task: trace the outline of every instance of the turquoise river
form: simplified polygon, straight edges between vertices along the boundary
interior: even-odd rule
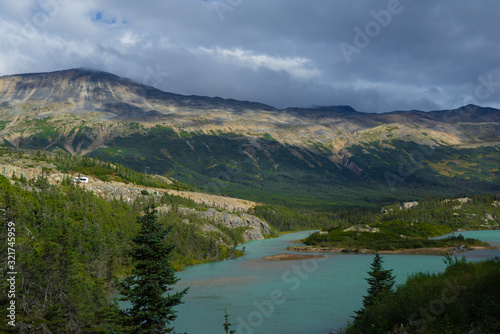
[[[183,298],[184,304],[176,307],[178,317],[172,324],[178,333],[200,334],[205,333],[212,334],[223,333],[224,312],[226,308],[230,320],[238,334],[327,334],[346,325],[353,315],[361,306],[363,296],[366,292],[367,286],[365,279],[374,255],[317,253],[323,258],[289,261],[267,260],[262,258],[272,255],[295,252],[286,251],[287,246],[293,245],[293,241],[306,237],[312,231],[287,234],[275,239],[252,241],[245,244],[245,256],[232,260],[200,265],[192,266],[176,274],[181,279],[175,286],[179,288],[190,287],[187,295]],[[442,256],[402,255],[384,255],[384,268],[393,270],[398,284],[404,282],[408,276],[417,271],[440,272],[446,268]],[[473,237],[500,246],[500,231],[477,231],[473,232],[459,232],[466,237]],[[462,252],[470,262],[500,255],[500,250]]]

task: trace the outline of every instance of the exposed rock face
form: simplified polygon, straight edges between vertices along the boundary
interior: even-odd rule
[[[471,201],[471,199],[466,197],[465,198],[461,198],[457,199],[460,203],[464,204],[470,201]]]
[[[9,178],[11,178],[14,174],[17,178],[22,176],[29,180],[37,176],[37,175],[41,175],[42,171],[40,168],[35,168],[31,169],[20,167],[22,166],[5,165],[1,164],[3,165],[0,165],[0,174],[1,174]]]
[[[494,218],[490,213],[486,213],[485,218],[485,220],[495,220],[495,216]]]
[[[264,239],[264,235],[271,235],[271,228],[266,222],[252,215],[244,213],[238,215],[224,211],[218,211],[215,209],[211,208],[206,211],[197,210],[189,208],[179,208],[178,210],[184,214],[195,214],[205,218],[224,225],[230,228],[244,227],[247,230],[242,234],[246,241]]]
[[[399,207],[400,210],[407,210],[413,207],[418,206],[419,203],[417,201],[414,201],[410,202],[404,202],[402,206]]]
[[[361,176],[363,170],[353,162],[349,160],[350,156],[350,155],[346,150],[342,149],[338,151],[338,155],[340,156],[342,165],[350,170],[359,176]]]
[[[227,211],[234,212],[245,212],[255,207],[258,204],[252,201],[246,200],[223,196],[201,193],[185,191],[168,190],[168,194],[182,197],[191,199],[197,203]]]
[[[89,182],[84,184],[77,184],[81,187],[96,194],[96,195],[110,199],[121,199],[127,202],[132,202],[139,197],[144,196],[142,192],[147,191],[149,195],[158,200],[167,193],[171,195],[187,198],[192,200],[197,203],[227,211],[234,212],[246,212],[255,207],[257,203],[252,201],[229,197],[195,192],[156,188],[153,188],[113,181],[109,182],[105,182],[93,177],[89,177]],[[29,158],[27,154],[26,157],[14,157],[6,156],[0,157],[0,174],[10,178],[14,175],[19,178],[22,176],[28,180],[42,176],[46,176],[51,184],[59,184],[65,177],[72,178],[79,175],[56,172],[58,171],[54,164],[43,161],[36,161]],[[150,176],[169,184],[173,181],[163,176],[151,174]]]
[[[373,233],[380,232],[380,229],[378,228],[373,228],[368,225],[364,225],[366,226],[352,226],[349,228],[342,230],[345,232],[351,231],[362,232],[368,232]]]
[[[471,201],[471,199],[467,197],[465,197],[463,198],[451,199],[447,199],[442,202],[445,203],[446,203],[450,201],[457,201],[462,204],[466,204],[467,202]]]
[[[148,187],[114,181],[105,182],[93,177],[88,177],[89,183],[77,183],[76,185],[99,196],[109,199],[120,199],[126,202],[133,202],[139,198],[146,196],[158,202],[166,193],[177,196],[188,198],[200,204],[214,207],[225,211],[219,211],[213,208],[204,211],[187,208],[178,208],[184,214],[196,214],[204,218],[224,225],[232,229],[240,227],[247,228],[243,233],[244,240],[253,240],[264,239],[264,235],[271,235],[271,229],[267,222],[247,213],[236,214],[228,212],[245,212],[258,204],[251,201],[228,197],[201,193]],[[34,160],[22,157],[14,158],[5,156],[0,158],[0,174],[10,178],[14,175],[18,178],[22,176],[28,180],[45,175],[51,184],[58,184],[66,177],[73,179],[74,175],[56,172],[56,166],[47,162]],[[202,231],[225,234],[216,227],[208,223],[201,227]],[[158,211],[168,211],[172,208],[167,206],[159,206]],[[153,175],[154,177],[161,178],[164,182],[172,181],[164,177]],[[186,218],[185,222],[190,223]]]
[[[419,202],[417,201],[414,201],[410,202],[403,202],[403,204],[399,206],[390,206],[381,208],[381,213],[383,213],[387,214],[387,213],[395,210],[395,208],[401,210],[407,210],[412,208],[418,206]]]

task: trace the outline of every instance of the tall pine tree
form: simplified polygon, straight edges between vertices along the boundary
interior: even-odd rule
[[[359,316],[365,311],[364,310],[378,303],[386,296],[391,292],[393,287],[395,283],[395,278],[392,274],[392,270],[384,270],[382,266],[383,260],[377,252],[371,266],[371,271],[368,272],[369,277],[365,279],[369,282],[368,295],[364,296],[363,303],[363,308],[355,313]]]
[[[229,314],[228,316],[227,311],[225,308],[225,316],[224,314],[225,321],[223,325],[225,332],[225,334],[236,334],[236,330],[232,330],[229,328],[233,326],[228,320]]]
[[[172,227],[165,228],[162,224],[158,222],[157,212],[153,204],[145,209],[145,215],[137,219],[141,225],[141,229],[138,235],[133,239],[134,245],[131,255],[134,261],[135,267],[132,276],[128,277],[118,285],[118,291],[123,297],[119,300],[131,302],[131,308],[121,311],[122,322],[126,329],[132,333],[154,334],[173,333],[173,327],[167,327],[176,317],[173,307],[182,303],[181,299],[188,289],[172,294],[163,295],[173,289],[172,287],[178,280],[169,262],[169,256],[176,244],[167,244],[165,238],[172,229]]]

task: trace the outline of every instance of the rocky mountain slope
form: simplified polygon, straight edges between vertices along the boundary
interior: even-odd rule
[[[387,139],[405,139],[431,145],[469,145],[486,142],[497,142],[499,134],[500,111],[471,105],[459,109],[428,112],[415,111],[374,114],[359,113],[347,106],[303,109],[291,108],[280,110],[260,103],[196,96],[186,96],[163,92],[152,87],[144,86],[108,73],[84,69],[73,69],[59,72],[5,76],[0,78],[0,104],[3,127],[1,135],[14,146],[19,145],[45,128],[53,128],[54,134],[48,141],[49,146],[61,145],[73,153],[86,154],[100,147],[115,137],[139,130],[146,130],[157,125],[169,126],[178,134],[185,132],[211,134],[211,131],[227,133],[239,133],[259,138],[266,134],[280,143],[312,148],[314,143],[323,145],[332,150],[332,157],[342,157],[341,149],[355,144]],[[93,141],[84,147],[76,140],[79,133],[86,132],[81,128],[90,127],[94,136]],[[138,122],[140,127],[130,129],[129,122]]]
[[[219,226],[223,226],[231,230],[239,229],[238,233],[240,233],[245,241],[262,239],[272,234],[270,226],[264,221],[248,213],[258,204],[252,201],[188,191],[182,191],[160,188],[156,188],[133,184],[113,181],[106,182],[91,176],[87,176],[88,183],[74,182],[75,185],[108,200],[119,200],[131,204],[137,201],[152,200],[159,204],[165,195],[177,196],[189,199],[203,206],[203,210],[197,210],[193,208],[180,206],[175,208],[180,215],[185,216],[184,223],[189,224],[189,216],[193,215],[202,219],[204,223],[200,228],[205,232],[210,232],[224,236]],[[6,177],[13,183],[21,178],[26,185],[30,181],[41,177],[46,178],[49,184],[58,186],[66,179],[73,179],[79,175],[60,172],[55,164],[35,158],[35,156],[29,152],[14,155],[0,152],[0,174]],[[173,210],[173,206],[164,204],[157,207],[160,213]],[[30,185],[25,186],[31,190]]]
[[[499,175],[500,110],[469,105],[455,110],[430,111],[398,111],[379,114],[360,113],[347,106],[277,109],[260,103],[196,96],[186,96],[164,92],[108,73],[84,69],[72,69],[59,72],[5,76],[0,78],[0,137],[5,145],[46,150],[64,150],[70,154],[87,155],[114,161],[139,169],[149,168],[156,173],[174,173],[178,179],[198,185],[206,191],[221,194],[225,193],[257,199],[265,195],[267,189],[272,188],[290,197],[297,188],[312,196],[320,192],[328,202],[344,187],[360,187],[372,183],[382,184],[387,189],[414,187],[424,184],[445,185],[450,179],[455,183],[472,181],[481,190],[495,182]],[[306,188],[311,184],[319,185],[316,190]],[[333,186],[337,187],[334,192],[328,191]]]

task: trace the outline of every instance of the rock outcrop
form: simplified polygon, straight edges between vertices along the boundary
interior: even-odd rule
[[[414,201],[410,202],[404,202],[402,206],[399,207],[400,210],[407,210],[413,207],[415,207],[419,205],[418,201]]]
[[[178,211],[186,215],[191,214],[195,214],[201,217],[223,225],[233,229],[242,227],[246,229],[242,234],[246,241],[264,239],[264,235],[271,235],[271,229],[268,223],[252,215],[246,213],[236,214],[218,210],[211,208],[205,211],[188,208],[179,208]]]
[[[252,215],[245,213],[255,207],[257,203],[251,201],[235,198],[202,193],[149,187],[113,181],[103,181],[90,176],[87,183],[76,183],[76,185],[99,196],[110,200],[115,199],[131,203],[143,196],[159,202],[165,194],[187,198],[205,206],[212,207],[205,211],[188,208],[178,208],[183,215],[195,214],[206,220],[221,224],[231,229],[244,228],[242,234],[245,241],[262,239],[271,234],[271,228],[266,222]],[[10,179],[14,176],[23,177],[28,180],[42,176],[47,177],[49,183],[56,185],[61,183],[65,177],[72,179],[76,174],[59,173],[54,164],[44,161],[37,161],[28,155],[15,157],[7,156],[0,157],[0,174]],[[206,223],[200,227],[203,232],[210,232],[225,234],[212,224]],[[168,183],[173,181],[161,176],[151,175]],[[172,208],[167,206],[159,206],[159,211],[168,211]],[[186,218],[185,222],[190,223]]]
[[[371,227],[369,225],[361,226],[357,226],[355,225],[343,230],[343,232],[355,231],[356,232],[366,232],[375,233],[380,232],[380,229]]]

